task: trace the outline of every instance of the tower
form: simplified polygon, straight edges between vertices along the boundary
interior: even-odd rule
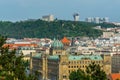
[[[78,13],[75,13],[74,15],[73,13],[74,21],[79,21],[79,17],[80,17]]]
[[[50,51],[50,55],[64,55],[65,53],[64,46],[62,42],[57,39],[54,39],[53,43],[51,45]]]

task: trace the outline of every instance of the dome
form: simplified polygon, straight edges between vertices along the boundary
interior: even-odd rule
[[[57,40],[54,39],[53,43],[51,44],[51,48],[54,49],[63,49],[64,47],[61,41]]]

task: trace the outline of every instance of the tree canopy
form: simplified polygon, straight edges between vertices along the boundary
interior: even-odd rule
[[[106,23],[100,24],[90,23],[78,21],[78,22],[71,21],[57,20],[56,20],[52,22],[43,21],[39,19],[37,20],[29,20],[16,22],[12,23],[14,22],[4,21],[0,21],[0,34],[10,37],[15,38],[22,38],[26,37],[33,38],[53,38],[57,36],[61,37],[60,38],[64,36],[73,37],[83,36],[90,37],[97,37],[101,35],[102,35],[102,31],[100,30],[95,29],[92,27],[99,26],[97,25],[104,27],[116,27],[115,25]]]
[[[107,80],[107,77],[105,73],[101,68],[100,65],[94,63],[90,64],[90,65],[86,67],[86,71],[85,72],[79,69],[76,71],[71,72],[69,76],[69,79],[72,80]]]
[[[22,58],[24,57],[21,55],[17,56],[15,50],[9,50],[9,46],[7,47],[3,47],[4,42],[5,44],[6,38],[6,37],[0,35],[0,80],[2,79],[5,80],[36,80],[34,76],[30,75],[31,76],[27,76],[25,70],[26,70],[25,63]]]

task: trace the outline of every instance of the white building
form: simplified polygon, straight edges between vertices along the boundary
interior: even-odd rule
[[[100,23],[109,22],[109,18],[107,17],[102,18],[98,17],[93,17],[95,18],[89,17],[84,20],[87,22]]]
[[[54,15],[45,15],[47,16],[42,16],[42,20],[47,21],[54,21]]]
[[[80,16],[78,15],[80,14],[77,13],[73,14],[74,20],[75,21],[79,21]]]
[[[88,22],[94,22],[94,19],[92,17],[88,17],[88,19],[87,17],[85,21]]]

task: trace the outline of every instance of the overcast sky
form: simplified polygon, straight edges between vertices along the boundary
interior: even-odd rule
[[[0,0],[0,20],[15,21],[25,20],[28,19],[36,19],[40,18],[44,15],[53,14],[55,17],[56,18],[64,20],[73,20],[73,13],[77,13],[76,12],[80,14],[80,20],[84,20],[87,17],[109,17],[110,21],[115,21],[120,22],[120,0]]]

